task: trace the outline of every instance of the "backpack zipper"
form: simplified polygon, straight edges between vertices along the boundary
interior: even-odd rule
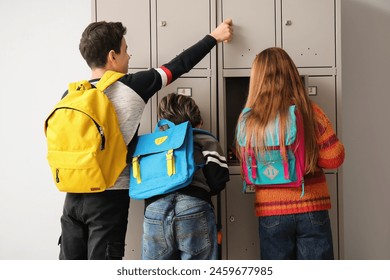
[[[56,183],[59,183],[60,182],[59,175],[59,170],[57,167],[56,172]]]
[[[93,120],[98,129],[99,132],[101,136],[101,141],[100,150],[104,150],[105,146],[105,137],[104,132],[102,127],[100,126]]]
[[[97,128],[99,133],[101,137],[100,151],[105,149],[105,137],[103,128],[88,114],[82,111],[75,108],[67,107],[61,107],[56,109],[69,109],[77,111],[82,113],[88,116],[94,123]]]

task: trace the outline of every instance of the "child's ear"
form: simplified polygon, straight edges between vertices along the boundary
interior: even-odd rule
[[[112,50],[108,53],[107,57],[107,61],[111,63],[111,64],[115,62],[116,60],[116,54],[114,50]]]

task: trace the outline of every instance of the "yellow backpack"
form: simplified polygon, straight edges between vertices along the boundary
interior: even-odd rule
[[[110,85],[121,78],[124,74],[108,70],[94,87],[86,80],[69,84],[68,93],[55,107],[46,120],[45,125],[45,131],[48,149],[47,157],[56,186],[60,191],[74,193],[84,193],[101,192],[108,188],[113,186],[120,174],[126,166],[127,147],[122,136],[114,107],[103,91]]]

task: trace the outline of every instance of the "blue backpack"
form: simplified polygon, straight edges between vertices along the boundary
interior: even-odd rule
[[[245,120],[238,124],[237,135],[237,139],[238,143],[241,148],[241,160],[240,158],[243,180],[244,178],[244,188],[246,188],[246,184],[253,185],[257,187],[302,187],[302,197],[304,193],[305,157],[304,130],[301,116],[299,112],[295,110],[295,104],[289,107],[289,123],[287,131],[285,133],[285,150],[281,150],[279,137],[280,133],[279,117],[266,127],[266,139],[265,144],[267,148],[263,155],[255,155],[254,151],[250,148],[246,150],[245,124]],[[250,112],[250,108],[246,108],[242,111],[244,115]],[[285,152],[287,160],[282,159]]]
[[[129,194],[131,198],[138,200],[146,199],[158,195],[169,193],[189,185],[192,181],[192,178],[197,168],[194,161],[193,149],[193,129],[191,125],[188,121],[177,125],[167,120],[160,120],[157,124],[154,132],[149,134],[140,135],[134,152],[130,169],[130,183]],[[161,131],[161,126],[167,126],[168,129]]]

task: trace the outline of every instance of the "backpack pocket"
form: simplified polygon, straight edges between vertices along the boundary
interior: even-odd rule
[[[49,151],[47,156],[51,169],[53,177],[57,187],[60,191],[72,193],[81,193],[102,192],[107,188],[106,183],[97,159],[95,152],[87,152],[83,151],[79,152],[75,151],[76,152]]]
[[[295,157],[292,151],[288,150],[287,154],[287,158],[288,172],[285,171],[285,165],[278,149],[273,151],[268,151],[263,159],[257,161],[253,158],[249,157],[246,162],[247,167],[247,171],[243,173],[245,173],[246,181],[248,184],[263,185],[287,184],[293,182],[297,180],[295,171],[296,161]],[[287,186],[292,186],[290,185],[284,185]]]

